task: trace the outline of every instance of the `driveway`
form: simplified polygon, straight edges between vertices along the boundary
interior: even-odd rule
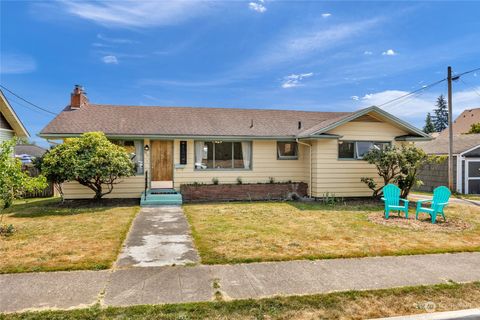
[[[189,226],[182,209],[180,206],[161,206],[157,207],[143,207],[135,219],[115,266],[117,268],[140,267],[152,267],[190,264],[199,262],[199,256],[194,247]]]

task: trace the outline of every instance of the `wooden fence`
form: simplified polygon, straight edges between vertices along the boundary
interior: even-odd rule
[[[35,192],[28,192],[24,194],[24,198],[34,198],[53,197],[54,195],[54,187],[52,183],[48,181],[48,186],[43,190]],[[22,168],[25,171],[32,177],[36,177],[40,174],[39,170],[35,167],[30,165],[23,165]]]

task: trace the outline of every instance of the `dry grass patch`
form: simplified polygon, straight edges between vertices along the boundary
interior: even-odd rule
[[[193,235],[203,263],[209,264],[304,259],[397,255],[469,251],[480,251],[480,207],[452,204],[446,208],[447,219],[463,220],[471,227],[467,230],[452,232],[432,232],[428,230],[411,230],[392,225],[382,225],[371,222],[368,218],[369,214],[383,212],[383,207],[378,204],[323,205],[316,203],[295,203],[265,202],[261,203],[239,203],[193,204],[183,205],[193,231]]]
[[[63,205],[55,199],[40,200],[18,203],[8,210],[4,222],[15,225],[16,231],[12,236],[0,238],[0,273],[64,270],[93,269],[108,269],[116,258],[132,220],[139,210],[139,206],[128,204],[119,204],[115,205],[111,203],[101,205],[90,202],[76,202]]]
[[[480,306],[480,283],[449,284],[421,287],[415,287],[368,291],[355,291],[317,295],[271,298],[256,300],[242,300],[226,302],[213,302],[155,306],[149,305],[118,308],[110,307],[105,309],[98,306],[87,309],[64,311],[57,311],[35,312],[5,315],[4,320],[29,319],[63,319],[186,319],[227,319],[231,320],[242,319],[313,319],[362,319],[423,313],[435,311],[445,311],[474,308]]]

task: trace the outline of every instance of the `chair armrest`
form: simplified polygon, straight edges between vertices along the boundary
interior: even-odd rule
[[[449,202],[445,202],[443,203],[438,203],[435,205],[439,206],[443,206],[449,204]]]
[[[401,198],[400,199],[400,200],[406,203],[409,203],[409,200]]]
[[[383,197],[380,198],[382,199],[380,200],[385,201],[385,198]]]
[[[431,202],[434,200],[432,199],[419,199],[421,200],[416,200],[417,203],[420,203]]]

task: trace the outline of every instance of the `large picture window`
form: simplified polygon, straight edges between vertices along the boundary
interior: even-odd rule
[[[222,141],[195,141],[195,169],[199,170],[212,169],[251,169],[251,142],[247,141],[238,142]]]
[[[338,146],[338,159],[357,159],[361,160],[365,154],[369,151],[373,149],[383,150],[391,145],[390,142],[365,141],[364,141],[339,141]]]
[[[134,165],[136,175],[142,175],[144,172],[144,159],[143,140],[112,140],[111,142],[117,145],[124,147],[129,155],[132,162]]]
[[[277,142],[277,159],[282,160],[294,160],[298,159],[298,146],[296,142],[279,142],[281,141]]]

